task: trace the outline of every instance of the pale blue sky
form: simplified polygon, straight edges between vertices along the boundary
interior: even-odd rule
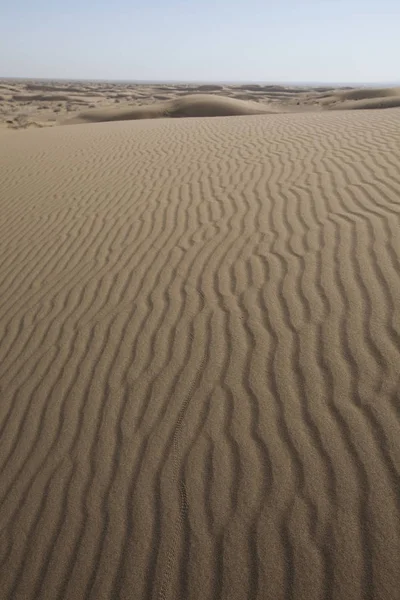
[[[183,0],[86,0],[0,0],[0,77],[74,78],[132,80],[320,82],[394,82],[400,80],[400,0],[199,0],[195,1]]]

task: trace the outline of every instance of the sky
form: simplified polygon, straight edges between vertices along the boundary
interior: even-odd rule
[[[400,81],[400,0],[227,0],[83,0],[0,0],[0,77],[88,79],[148,81],[182,81],[387,83]]]

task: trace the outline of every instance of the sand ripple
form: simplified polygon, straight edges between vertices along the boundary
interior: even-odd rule
[[[156,599],[393,600],[400,590],[399,476],[400,454],[399,398],[400,394],[400,110],[105,123],[3,134],[0,149],[0,472],[0,597],[6,599]]]

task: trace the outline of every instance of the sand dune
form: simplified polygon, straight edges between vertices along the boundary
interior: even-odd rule
[[[391,87],[389,88],[364,88],[349,90],[341,91],[336,94],[343,100],[359,100],[376,98],[389,97],[396,97],[400,96],[400,88]]]
[[[0,108],[0,132],[9,129],[16,130],[33,126],[46,127],[59,125],[73,118],[80,122],[90,122],[100,120],[159,118],[167,110],[167,116],[217,116],[252,114],[313,112],[325,110],[336,110],[390,108],[399,106],[400,88],[335,88],[331,86],[321,86],[315,87],[266,84],[218,84],[214,83],[198,84],[150,84],[111,82],[94,82],[1,80],[5,83],[1,86]],[[192,100],[184,100],[192,106],[183,106],[176,102],[190,96]],[[86,115],[90,109],[95,109],[99,112]],[[252,108],[244,105],[242,101],[251,103]],[[159,101],[166,101],[170,105],[162,105]],[[239,104],[234,105],[235,100],[240,100]],[[84,112],[83,119],[78,115]],[[206,98],[199,100],[199,95]]]
[[[337,90],[333,95],[329,95],[323,100],[323,104],[328,106],[330,109],[341,110],[364,109],[391,108],[400,107],[400,88],[392,87],[390,88],[364,88],[349,90]]]
[[[0,246],[0,598],[4,600],[253,599],[266,600],[395,600],[400,588],[399,468],[400,464],[400,110],[298,114],[89,124],[3,134],[0,149]]]
[[[230,98],[204,94],[188,94],[181,98],[142,106],[131,106],[127,108],[113,108],[95,109],[81,113],[67,122],[73,124],[87,122],[97,122],[146,119],[169,117],[173,118],[186,117],[209,117],[241,115],[264,114],[270,112],[266,106],[256,105],[258,103]]]
[[[204,84],[198,86],[196,91],[201,92],[220,91],[221,91],[224,89],[222,85],[208,84]]]
[[[91,86],[89,86],[82,84],[75,86],[67,82],[62,85],[58,85],[50,83],[28,83],[24,86],[26,90],[35,91],[56,92],[81,93],[83,89],[91,89]]]
[[[36,101],[45,102],[43,101],[50,102],[69,101],[71,97],[61,94],[54,94],[50,95],[42,94],[30,95],[18,94],[13,95],[12,100],[24,101],[27,102]]]
[[[364,110],[371,109],[394,108],[400,107],[400,93],[398,96],[371,98],[361,100],[349,101],[345,101],[330,107],[331,110]]]

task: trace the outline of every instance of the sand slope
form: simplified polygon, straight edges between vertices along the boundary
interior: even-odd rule
[[[399,395],[400,331],[400,110],[106,123],[3,134],[0,149],[0,470],[0,598],[5,599],[126,599],[394,600],[400,588],[399,476],[400,454]]]

